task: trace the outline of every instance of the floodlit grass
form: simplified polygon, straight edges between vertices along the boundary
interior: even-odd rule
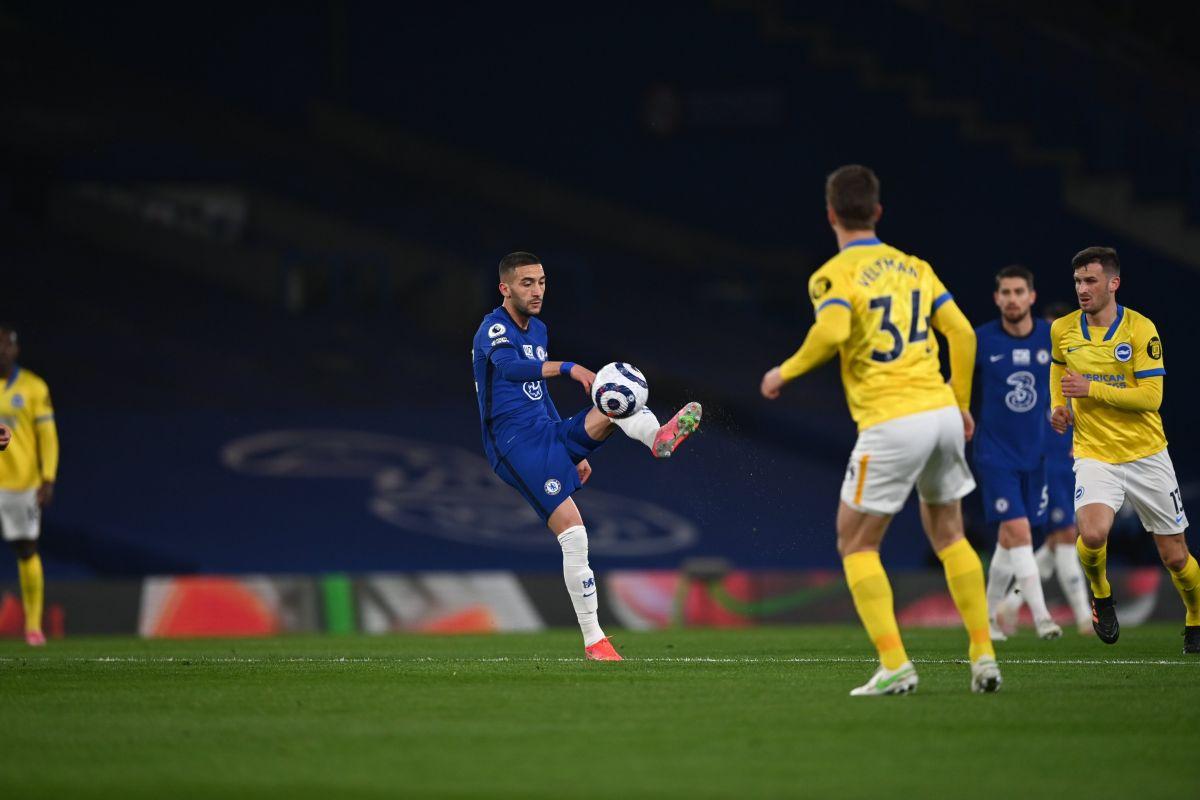
[[[912,629],[905,638],[922,680],[915,696],[853,699],[846,694],[875,668],[860,628],[827,627],[615,634],[624,664],[586,663],[576,632],[481,637],[288,637],[266,640],[143,641],[130,639],[67,640],[37,651],[15,642],[0,643],[0,795],[7,798],[276,797],[799,797],[1196,797],[1200,780],[1196,711],[1200,697],[1200,657],[1183,657],[1178,625],[1128,628],[1111,648],[1070,632],[1059,642],[1040,642],[1026,631],[999,650],[1005,685],[998,695],[970,694],[964,632]]]

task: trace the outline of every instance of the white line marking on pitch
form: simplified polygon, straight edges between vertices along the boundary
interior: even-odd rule
[[[346,663],[412,664],[425,663],[585,663],[583,658],[520,656],[474,657],[277,657],[203,656],[109,656],[50,658],[39,656],[23,657],[0,657],[0,662],[48,663],[63,662],[83,663],[184,664],[262,664],[297,663],[331,664]],[[721,664],[798,664],[877,663],[877,659],[865,657],[753,657],[626,656],[625,660],[631,662]],[[1016,658],[1001,659],[1000,663],[1016,665],[1113,666],[1187,666],[1200,667],[1200,660],[1078,659]],[[966,664],[966,659],[912,659],[916,664]]]

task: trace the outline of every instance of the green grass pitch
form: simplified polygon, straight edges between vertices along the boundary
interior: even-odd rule
[[[16,642],[0,642],[0,798],[253,797],[257,798],[444,797],[956,797],[961,798],[1200,797],[1200,657],[1181,655],[1180,625],[1129,628],[1112,648],[1070,632],[1059,642],[1041,642],[1027,632],[1000,647],[1004,686],[998,695],[971,695],[961,630],[908,630],[905,638],[922,680],[915,696],[851,699],[846,692],[869,676],[874,666],[860,628],[828,626],[716,631],[622,632],[613,636],[628,660],[621,664],[586,663],[576,632],[480,637],[284,637],[267,640],[144,641],[129,639],[66,640],[36,651]]]

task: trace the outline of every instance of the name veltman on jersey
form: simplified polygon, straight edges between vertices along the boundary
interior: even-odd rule
[[[979,413],[973,451],[975,465],[980,481],[986,519],[990,522],[1027,518],[1035,527],[1043,521],[1049,503],[1045,464],[1050,367],[1050,324],[1036,318],[1028,336],[1017,337],[1008,333],[998,319],[976,328],[977,344],[976,368],[979,378]]]
[[[541,376],[541,366],[548,358],[548,338],[545,324],[532,316],[526,329],[521,329],[501,305],[485,316],[473,340],[472,360],[485,452],[495,472],[522,495],[544,522],[581,484],[576,465],[603,444],[588,437],[583,422],[591,405],[565,421],[560,417]]]
[[[817,316],[839,306],[850,310],[850,336],[839,347],[841,377],[852,416],[860,431],[843,486],[842,500],[857,510],[883,514],[898,513],[915,483],[922,499],[938,505],[965,497],[975,486],[963,454],[963,425],[959,409],[969,405],[973,346],[967,354],[952,352],[952,358],[966,360],[954,369],[955,390],[948,386],[940,371],[937,341],[930,328],[931,320],[942,331],[938,310],[952,308],[955,330],[973,339],[971,328],[928,263],[871,237],[851,242],[812,275],[808,286]],[[798,368],[790,360],[782,365],[783,378],[790,379]]]
[[[927,262],[874,239],[854,241],[815,272],[809,283],[810,295],[817,313],[834,304],[852,309],[851,337],[840,348],[841,375],[850,411],[860,431],[888,420],[955,404],[955,396],[941,375],[937,341],[929,329],[930,317],[952,297]]]
[[[1090,380],[1089,397],[1072,399],[1075,428],[1073,436],[1076,478],[1075,509],[1094,502],[1109,505],[1116,512],[1128,496],[1145,528],[1151,532],[1170,534],[1184,532],[1187,523],[1158,408],[1162,399],[1162,380],[1166,373],[1162,345],[1154,324],[1144,315],[1118,305],[1114,322],[1106,328],[1088,325],[1082,310],[1056,320],[1052,326],[1052,358],[1056,366],[1052,386],[1055,406],[1066,405],[1059,385],[1060,375],[1068,369]]]

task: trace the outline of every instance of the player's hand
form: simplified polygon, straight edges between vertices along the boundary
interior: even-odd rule
[[[44,508],[50,505],[53,499],[54,487],[54,482],[45,482],[38,488],[36,498],[39,507]]]
[[[970,442],[973,438],[975,430],[975,422],[969,410],[964,409],[960,409],[962,417],[964,429],[964,438],[966,442]]]
[[[1061,406],[1053,409],[1050,420],[1052,428],[1060,435],[1065,434],[1070,425],[1073,424],[1073,417],[1071,411],[1065,406]]]
[[[1062,380],[1062,387],[1064,396],[1072,398],[1085,398],[1089,396],[1090,381],[1086,378],[1068,369]]]
[[[592,469],[586,459],[579,462],[576,466],[581,484],[585,484],[592,473]]]
[[[0,423],[0,452],[7,448],[12,438],[12,433],[11,429]]]
[[[586,393],[590,397],[593,384],[596,378],[595,373],[576,363],[571,369],[569,374],[572,379],[581,383]]]
[[[776,399],[780,396],[781,390],[785,382],[782,377],[781,369],[777,366],[765,373],[763,377],[760,389],[763,396],[767,399],[771,400]]]

